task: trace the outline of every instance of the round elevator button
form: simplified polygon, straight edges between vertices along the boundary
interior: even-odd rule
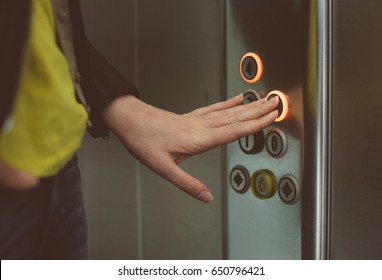
[[[261,96],[257,91],[250,89],[244,93],[243,100],[243,105],[248,104],[250,103],[258,100],[261,99]]]
[[[291,205],[295,204],[299,199],[300,197],[301,191],[300,186],[297,180],[294,176],[290,175],[285,175],[280,179],[278,187],[278,193],[281,200],[285,203]]]
[[[250,52],[245,54],[242,58],[240,62],[240,72],[243,79],[248,83],[254,83],[258,81],[261,78],[263,70],[263,65],[260,57],[256,54],[252,52]]]
[[[270,130],[267,134],[266,139],[266,148],[268,152],[272,157],[279,158],[285,155],[285,154],[287,150],[287,139],[284,133],[280,129],[276,128]]]
[[[248,191],[250,183],[250,176],[248,171],[244,166],[240,165],[236,165],[232,170],[230,174],[230,183],[232,187],[236,192],[240,193],[244,193]]]
[[[273,197],[276,192],[277,188],[277,181],[275,175],[269,170],[257,170],[251,177],[251,190],[256,197],[260,199],[265,199]]]
[[[277,96],[279,97],[279,103],[277,108],[278,112],[278,116],[275,120],[275,122],[280,122],[286,118],[288,114],[289,108],[289,101],[287,96],[282,92],[278,90],[274,90],[269,93],[268,94],[266,98],[268,100]]]
[[[239,139],[239,144],[242,151],[247,154],[255,154],[259,153],[263,150],[265,143],[265,136],[263,131],[259,131],[258,133],[246,136]]]

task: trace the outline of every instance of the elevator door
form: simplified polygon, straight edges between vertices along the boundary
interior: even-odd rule
[[[330,257],[334,259],[382,259],[382,196],[381,181],[382,135],[381,131],[382,115],[381,109],[382,103],[381,84],[382,78],[382,3],[378,1],[336,0],[333,4],[333,45],[333,82],[332,169],[332,195],[331,246]]]

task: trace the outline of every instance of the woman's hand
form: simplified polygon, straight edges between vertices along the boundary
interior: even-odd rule
[[[38,179],[38,178],[25,172],[12,167],[7,164],[1,160],[0,161],[0,187],[6,187],[15,190],[25,190],[30,189],[37,185],[39,180]]]
[[[242,95],[181,115],[162,110],[149,105],[130,95],[126,95],[118,98],[111,102],[105,109],[103,113],[104,118],[109,126],[120,139],[126,148],[140,161],[156,173],[169,181],[182,190],[194,197],[205,202],[212,202],[212,195],[204,184],[181,169],[178,164],[189,157],[206,151],[218,146],[232,142],[244,136],[256,133],[273,122],[277,117],[277,110],[278,98],[273,98],[268,101],[264,99],[241,106],[243,99]]]

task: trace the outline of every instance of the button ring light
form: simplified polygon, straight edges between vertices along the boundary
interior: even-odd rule
[[[261,59],[258,54],[251,52],[249,52],[244,55],[243,56],[240,62],[240,73],[244,81],[248,83],[254,83],[258,81],[261,77],[263,72],[263,64]]]
[[[278,96],[279,98],[279,103],[277,108],[278,112],[279,113],[277,119],[276,117],[275,122],[280,122],[286,118],[288,114],[289,108],[289,99],[287,95],[282,92],[278,90],[274,90],[270,92],[269,92],[267,96],[266,95],[267,100],[269,100],[274,97]]]

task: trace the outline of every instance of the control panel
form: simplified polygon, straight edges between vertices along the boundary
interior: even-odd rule
[[[299,56],[300,35],[297,28],[293,29],[288,23],[270,21],[267,16],[279,10],[275,1],[250,1],[240,0],[232,2],[227,17],[227,96],[232,97],[240,93],[244,94],[243,104],[254,102],[264,98],[269,99],[279,96],[278,116],[273,124],[254,134],[244,137],[227,146],[227,234],[228,246],[227,250],[229,259],[299,259],[301,248],[301,193],[303,189],[301,182],[303,136],[302,84],[301,73],[302,65]],[[289,11],[298,15],[297,0],[293,6],[291,1],[285,1],[290,4]],[[279,39],[289,35],[288,46],[283,45]],[[285,9],[280,8],[280,17],[285,18]],[[235,33],[241,31],[241,37]],[[243,2],[242,8],[238,2]]]
[[[250,188],[254,196],[259,199],[270,199],[277,193],[281,201],[286,204],[291,205],[296,204],[299,200],[301,191],[299,181],[296,177],[300,177],[300,170],[291,171],[290,168],[285,168],[284,171],[279,168],[280,164],[286,163],[290,156],[286,156],[288,149],[288,138],[294,137],[290,135],[287,120],[289,116],[292,104],[290,104],[288,94],[278,90],[273,90],[268,93],[261,93],[254,89],[247,89],[244,93],[243,104],[255,102],[262,98],[266,98],[268,100],[277,96],[280,101],[277,108],[278,112],[278,116],[275,120],[275,124],[268,129],[262,130],[254,134],[243,137],[239,139],[238,144],[245,160],[244,154],[249,155],[262,154],[256,157],[253,157],[253,161],[259,161],[259,164],[252,163],[248,166],[259,165],[261,168],[261,163],[266,166],[273,162],[274,166],[267,169],[252,170],[238,162],[238,165],[233,166],[230,172],[230,185],[238,193],[243,194]],[[263,72],[263,64],[259,55],[253,52],[249,52],[244,54],[240,61],[239,71],[242,78],[246,83],[253,84],[260,80]],[[291,145],[289,153],[293,153],[293,156],[300,154],[300,150],[294,150]],[[297,144],[297,149],[301,148]],[[284,125],[280,124],[284,121]],[[278,177],[274,174],[277,173]]]

